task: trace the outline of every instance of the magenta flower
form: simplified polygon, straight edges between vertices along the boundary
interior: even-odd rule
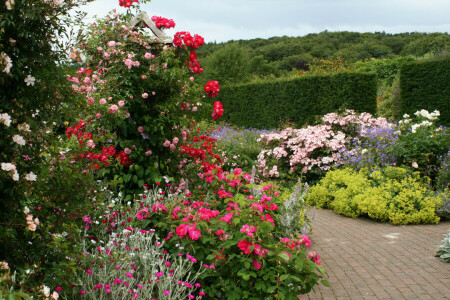
[[[165,290],[164,293],[167,297],[170,293],[170,291],[169,290]]]
[[[134,277],[133,276],[131,273],[127,273],[126,276],[130,278]]]

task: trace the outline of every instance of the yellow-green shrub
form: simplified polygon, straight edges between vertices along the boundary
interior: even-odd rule
[[[419,176],[417,172],[413,173],[404,168],[392,167],[386,167],[379,171],[369,172],[366,168],[358,172],[351,169],[342,169],[331,171],[321,180],[319,184],[311,188],[308,200],[308,204],[320,207],[327,207],[333,209],[336,213],[355,218],[362,215],[366,215],[373,219],[381,221],[388,221],[395,225],[406,224],[438,223],[439,219],[435,212],[442,202],[442,198],[428,189],[425,181]]]

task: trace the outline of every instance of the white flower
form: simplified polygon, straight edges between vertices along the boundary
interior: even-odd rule
[[[14,181],[18,181],[19,179],[19,175],[16,171],[16,173],[14,173],[12,178],[13,178]]]
[[[12,6],[16,3],[15,2],[14,0],[7,0],[5,3],[5,5],[7,9],[8,10],[12,10]]]
[[[418,168],[418,166],[417,162],[413,162],[412,165],[413,168]]]
[[[50,288],[46,286],[44,286],[43,288],[43,292],[47,298],[48,297],[50,296]]]
[[[0,56],[0,62],[5,65],[5,68],[1,71],[8,74],[9,72],[10,74],[10,70],[12,67],[13,66],[11,58],[5,53],[2,52]]]
[[[11,115],[10,117],[7,113],[4,113],[0,114],[0,123],[4,123],[7,127],[9,127],[11,123]]]
[[[404,119],[411,117],[407,114],[405,114],[404,113],[403,118],[406,118]]]
[[[79,57],[80,57],[81,62],[84,63],[86,62],[86,56],[84,54],[80,53]]]
[[[31,84],[33,87],[36,80],[35,78],[30,75],[29,75],[24,79],[24,83],[25,82],[27,86],[30,86]]]
[[[12,171],[16,172],[16,166],[10,163],[1,163],[1,169],[5,171],[9,171],[14,170]]]
[[[13,137],[13,141],[18,144],[22,146],[26,145],[25,144],[25,140],[22,136],[18,135],[14,135]]]
[[[29,214],[30,211],[28,207],[25,206],[24,208],[24,212],[25,214]]]
[[[37,175],[36,175],[32,172],[31,172],[27,174],[26,175],[25,179],[29,181],[36,181],[37,177]]]

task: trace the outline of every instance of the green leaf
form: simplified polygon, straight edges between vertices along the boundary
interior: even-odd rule
[[[316,265],[316,267],[319,271],[321,274],[326,274],[326,272],[323,266],[319,265]]]
[[[246,273],[247,274],[243,274],[242,277],[245,281],[248,281],[250,278],[250,274]]]
[[[284,274],[280,276],[280,281],[282,281],[288,278],[289,278],[289,274]]]
[[[244,265],[248,270],[250,267],[250,262],[248,261],[247,260],[244,264]]]
[[[289,258],[288,254],[284,253],[279,253],[277,256],[284,260],[286,262],[290,261],[289,260]]]
[[[267,293],[271,294],[272,293],[277,289],[277,286],[272,286],[267,289]]]
[[[330,283],[326,280],[321,280],[321,282],[324,286],[329,287],[330,287]]]

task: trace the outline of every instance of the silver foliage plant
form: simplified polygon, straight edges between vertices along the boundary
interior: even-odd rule
[[[443,261],[447,263],[450,263],[450,233],[449,231],[442,242],[443,244],[439,246],[438,251],[436,256],[440,258]]]
[[[308,235],[310,233],[311,225],[314,219],[315,213],[315,209],[313,208],[307,213],[308,207],[306,204],[306,198],[308,191],[308,183],[302,184],[301,179],[299,179],[297,184],[293,190],[293,192],[289,198],[285,200],[284,205],[280,208],[281,213],[279,217],[284,232],[288,235],[294,235],[300,233],[304,235]]]
[[[103,238],[97,242],[93,240],[84,240],[84,258],[88,266],[78,278],[77,286],[74,290],[73,299],[78,298],[81,293],[83,299],[200,299],[197,290],[201,287],[196,281],[203,271],[197,271],[199,262],[189,254],[183,253],[184,249],[180,246],[178,255],[169,255],[163,248],[164,244],[153,230],[142,230],[118,225],[113,232],[103,234]],[[150,190],[140,197],[140,201],[127,205],[130,210],[118,220],[117,225],[131,216],[135,216],[140,209],[139,202],[147,204],[155,204],[160,190]]]

